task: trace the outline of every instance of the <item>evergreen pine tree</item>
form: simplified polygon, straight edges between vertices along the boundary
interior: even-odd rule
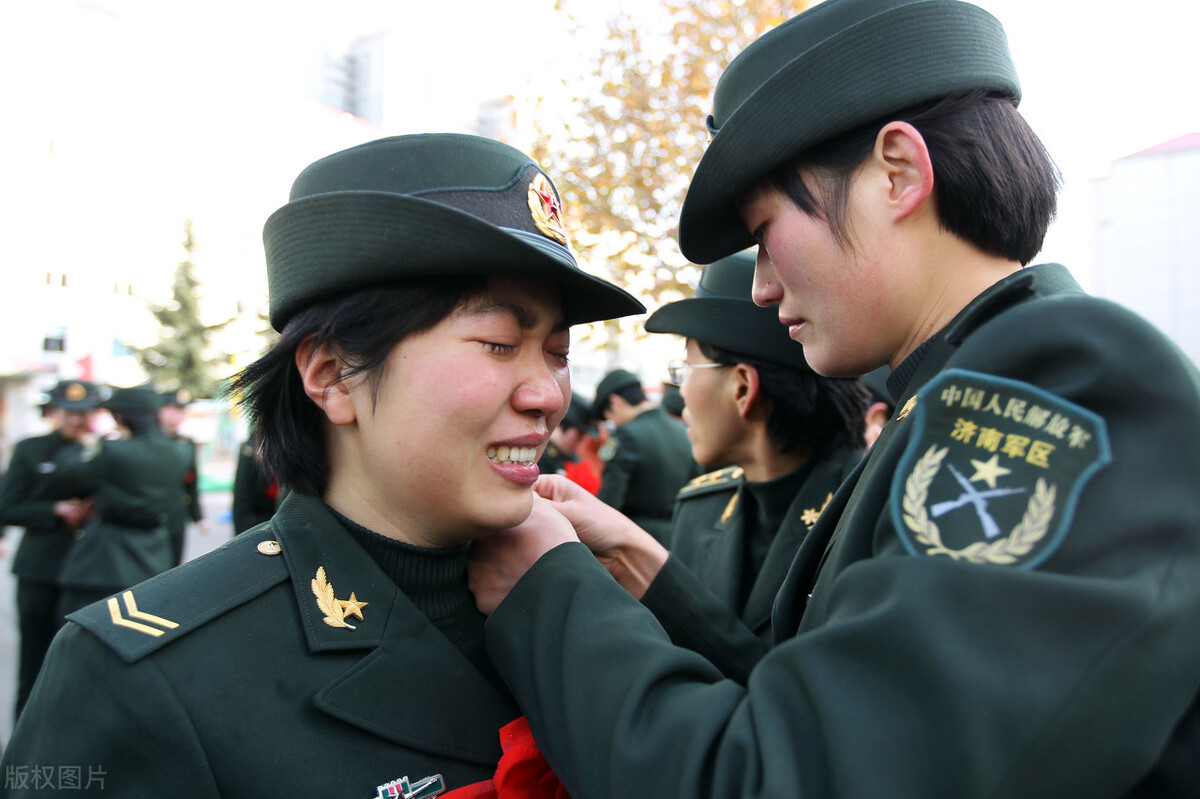
[[[205,325],[201,319],[197,289],[201,285],[196,278],[192,257],[195,247],[191,219],[184,223],[183,245],[186,258],[176,266],[171,301],[164,305],[149,303],[149,309],[161,326],[158,343],[146,348],[132,348],[155,386],[161,390],[185,389],[195,398],[213,397],[221,385],[220,370],[229,360],[227,355],[213,352],[210,343],[212,335],[228,324],[229,320],[213,325]]]

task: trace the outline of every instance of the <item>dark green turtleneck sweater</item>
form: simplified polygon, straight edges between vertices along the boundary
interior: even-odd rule
[[[772,480],[760,482],[745,482],[742,487],[743,495],[742,501],[749,503],[743,513],[745,527],[743,540],[745,548],[737,611],[741,612],[765,561],[772,542],[793,502],[812,470],[811,463]]]
[[[470,544],[450,549],[422,548],[380,535],[354,522],[330,508],[334,515],[384,572],[422,613],[489,679],[501,690],[508,692],[487,656],[484,641],[484,616],[478,610],[466,583],[466,565]]]

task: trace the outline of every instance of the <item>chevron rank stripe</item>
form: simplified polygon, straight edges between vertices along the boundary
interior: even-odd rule
[[[120,606],[116,597],[111,597],[107,600],[107,604],[113,625],[129,628],[156,637],[161,636],[164,631],[177,628],[179,624],[164,618],[141,611],[137,607],[132,591],[127,590],[120,596],[123,602],[129,618],[125,618],[122,614]],[[140,622],[149,622],[145,624]]]

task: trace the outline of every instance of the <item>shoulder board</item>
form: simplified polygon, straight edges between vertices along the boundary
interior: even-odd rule
[[[681,488],[677,496],[677,500],[704,495],[717,491],[735,488],[739,485],[744,473],[742,467],[734,466],[704,474],[691,480]]]
[[[134,662],[286,580],[289,575],[269,523],[235,537],[212,552],[72,614],[66,618],[86,629],[109,646],[127,662]]]

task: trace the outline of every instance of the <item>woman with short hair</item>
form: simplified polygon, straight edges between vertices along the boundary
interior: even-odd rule
[[[482,618],[465,583],[465,561],[472,541],[522,522],[531,513],[538,458],[568,406],[570,324],[639,312],[642,306],[621,289],[580,271],[568,247],[555,188],[534,161],[509,146],[475,136],[432,134],[384,139],[328,156],[303,170],[287,203],[267,221],[265,232],[272,324],[282,335],[270,351],[236,378],[232,387],[250,417],[266,469],[291,491],[274,517],[207,556],[71,616],[5,756],[5,762],[102,764],[108,789],[119,795],[169,794],[183,787],[188,796],[431,796],[491,779],[520,712],[484,653]]]

